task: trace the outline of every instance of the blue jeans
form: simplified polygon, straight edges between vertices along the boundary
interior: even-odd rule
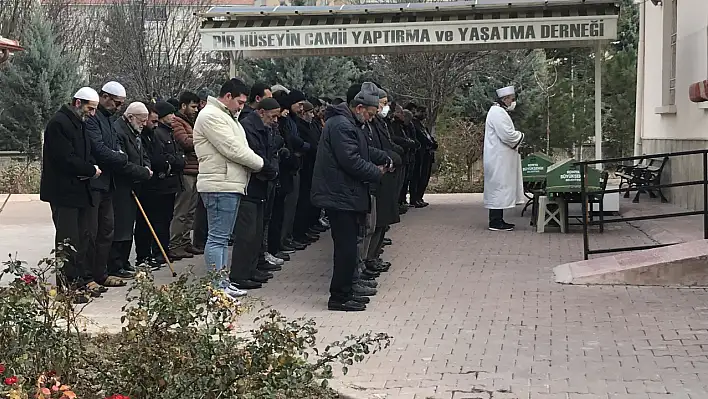
[[[228,242],[234,227],[241,198],[241,194],[233,193],[209,192],[200,194],[207,212],[208,230],[208,235],[204,255],[208,271],[214,270],[219,273],[223,273],[229,263],[228,254]],[[215,283],[215,284],[221,287],[228,285],[228,281],[221,275]]]

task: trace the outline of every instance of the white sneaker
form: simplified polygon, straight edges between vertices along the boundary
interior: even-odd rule
[[[282,259],[276,257],[269,253],[265,253],[264,257],[266,261],[267,262],[273,265],[277,265],[280,266],[284,265],[285,261]]]
[[[323,217],[319,219],[319,223],[324,227],[326,228],[330,228],[330,225],[327,219]]]
[[[240,297],[246,296],[247,295],[247,291],[239,289],[233,285],[229,285],[228,287],[224,288],[224,292],[230,297],[234,299]]]

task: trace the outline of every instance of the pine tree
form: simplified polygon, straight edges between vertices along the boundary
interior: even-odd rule
[[[38,12],[33,12],[22,39],[25,50],[12,58],[0,71],[0,149],[22,151],[34,157],[41,153],[41,136],[48,121],[61,106],[69,101],[73,91],[77,89],[81,81],[77,63],[71,54],[62,54],[61,47],[56,44],[56,35],[50,23]]]

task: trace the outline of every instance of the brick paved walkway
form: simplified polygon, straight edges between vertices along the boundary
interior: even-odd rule
[[[342,391],[357,398],[524,399],[586,399],[590,398],[655,399],[702,399],[708,397],[708,292],[703,289],[609,286],[598,287],[564,286],[552,283],[552,266],[582,258],[582,240],[577,226],[571,234],[535,234],[528,225],[528,219],[512,216],[507,219],[518,224],[517,232],[495,234],[486,230],[486,214],[479,195],[432,195],[427,198],[432,206],[405,214],[403,223],[390,230],[394,245],[386,250],[385,258],[393,263],[392,271],[380,278],[381,289],[366,312],[351,314],[326,312],[327,288],[330,274],[331,242],[327,237],[298,255],[257,295],[288,316],[311,317],[318,322],[322,344],[349,334],[370,331],[388,333],[396,337],[391,347],[334,382]],[[26,258],[33,260],[44,255],[44,250],[53,233],[44,204],[13,204],[15,211],[0,216],[0,250],[18,249],[31,252]],[[609,226],[604,234],[590,237],[594,246],[621,246],[649,244],[653,240],[644,232],[623,223]],[[122,292],[114,292],[87,308],[86,313],[106,327],[116,327]],[[168,274],[162,271],[157,281],[168,281]],[[21,236],[31,232],[30,241]]]

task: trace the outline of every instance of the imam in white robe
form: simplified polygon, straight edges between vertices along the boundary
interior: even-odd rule
[[[485,209],[506,209],[513,208],[518,204],[526,203],[523,191],[523,184],[521,160],[518,148],[524,138],[524,134],[516,130],[512,120],[506,110],[497,104],[490,108],[486,118],[483,155],[484,173],[484,192],[483,196]]]

